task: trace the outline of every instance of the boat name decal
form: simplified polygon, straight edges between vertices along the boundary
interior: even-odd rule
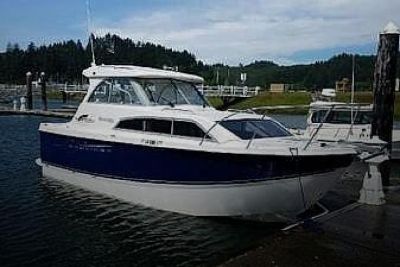
[[[114,123],[114,119],[111,118],[99,117],[98,120],[103,122]]]
[[[112,146],[106,145],[97,145],[84,143],[80,143],[72,144],[72,143],[67,146],[71,149],[83,151],[87,151],[105,153],[111,153],[112,151]]]

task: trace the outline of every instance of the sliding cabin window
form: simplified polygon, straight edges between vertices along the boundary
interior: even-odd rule
[[[138,96],[138,91],[140,90],[141,86],[132,79],[122,78],[118,79],[108,79],[101,82],[96,88],[93,92],[88,101],[94,103],[101,103],[124,104],[134,104],[139,105],[143,103]]]
[[[116,127],[118,129],[134,130],[139,131],[143,131],[157,133],[172,135],[179,137],[200,138],[210,139],[212,138],[208,135],[205,136],[205,133],[196,123],[184,121],[175,121],[164,119],[156,119],[150,118],[148,119],[139,118],[135,119],[129,119],[120,121]]]
[[[233,120],[221,121],[219,124],[240,138],[244,140],[249,140],[253,138],[256,139],[261,138],[280,137],[291,136],[291,133],[283,127],[277,123],[273,121],[269,120],[253,119],[245,119],[241,120]]]
[[[172,121],[170,120],[150,119],[146,119],[145,122],[145,131],[148,132],[158,133],[167,134],[171,134],[172,125]]]
[[[131,130],[142,131],[144,130],[145,120],[143,119],[130,119],[128,120],[124,120],[120,121],[116,127],[116,128],[123,129]]]
[[[139,131],[144,131],[149,132],[166,134],[171,135],[172,126],[172,122],[171,120],[163,119],[147,119],[140,118],[136,119],[128,119],[120,121],[116,127],[118,129],[134,130]]]
[[[196,124],[191,122],[183,121],[174,121],[173,124],[173,135],[177,136],[197,138],[202,138],[205,136],[205,132]],[[212,139],[207,135],[205,138],[208,139]]]
[[[324,123],[340,124],[351,124],[351,110],[332,110],[329,114],[327,118],[325,119]],[[372,111],[356,111],[356,108],[354,108],[353,113],[354,119],[353,117],[354,123],[355,124],[368,124],[372,123]],[[314,111],[311,118],[312,123],[321,123],[325,117],[327,110],[317,110],[319,111]]]

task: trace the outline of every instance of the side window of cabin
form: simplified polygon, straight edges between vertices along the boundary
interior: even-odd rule
[[[109,79],[105,80],[99,84],[93,92],[89,99],[89,102],[100,103],[128,104],[141,104],[136,92],[141,86],[131,79],[121,78],[119,79]]]
[[[202,138],[205,134],[203,130],[197,125],[195,123],[182,121],[174,121],[173,126],[173,135],[189,137],[193,137]],[[208,136],[205,138],[209,138]]]
[[[171,135],[186,137],[203,138],[206,133],[196,124],[191,122],[179,121],[174,121],[172,127],[172,120],[162,119],[146,119],[143,118],[139,119],[128,119],[120,121],[115,128],[120,129],[142,131],[166,134]],[[212,138],[208,135],[206,135],[204,138],[209,140]]]
[[[132,130],[143,131],[144,129],[144,119],[127,119],[129,120],[124,120],[120,121],[116,127],[116,128],[123,129]]]
[[[171,134],[172,122],[171,120],[150,119],[146,119],[145,124],[145,131],[148,132],[160,133],[167,134]]]
[[[324,122],[326,123],[343,124],[350,124],[352,119],[351,116],[351,111],[339,111],[335,110],[330,112],[328,116]],[[356,112],[358,111],[353,111],[354,120],[354,124],[370,124],[372,121],[372,112],[366,111]],[[316,111],[312,114],[311,121],[314,123],[318,123],[322,122],[324,118],[327,111],[325,110],[319,110],[321,111]]]
[[[140,104],[140,102],[135,89],[141,86],[129,79],[115,79],[114,81],[113,79],[113,84],[111,92],[110,91],[109,103],[124,104]]]
[[[359,113],[356,118],[355,123],[358,124],[371,124],[373,119],[373,113],[370,111],[362,111],[364,112],[359,112]]]
[[[105,80],[99,84],[93,92],[88,101],[90,102],[99,103],[107,103],[108,101],[110,91],[112,87],[112,81],[110,80]]]
[[[329,111],[327,110],[318,110],[313,113],[311,119],[312,123],[322,123],[320,122],[329,123],[338,123],[340,119],[343,119],[342,116],[343,118],[342,114],[338,114],[338,112],[336,111],[330,111],[327,117],[325,119],[326,113]]]

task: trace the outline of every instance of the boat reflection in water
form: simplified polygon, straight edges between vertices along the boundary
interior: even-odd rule
[[[283,126],[271,118],[257,114],[217,111],[209,105],[195,86],[203,83],[203,79],[197,76],[176,72],[132,66],[93,66],[82,73],[91,81],[88,93],[71,121],[66,123],[44,123],[40,124],[41,160],[44,176],[60,180],[144,206],[196,216],[248,216],[261,215],[271,221],[287,220],[303,212],[317,202],[335,183],[353,160],[355,152],[351,147],[305,140],[294,136]]]

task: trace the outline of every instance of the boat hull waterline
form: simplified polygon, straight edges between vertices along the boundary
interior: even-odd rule
[[[43,163],[43,176],[71,184],[92,191],[100,193],[132,203],[161,210],[196,216],[215,216],[242,217],[258,215],[269,221],[288,221],[318,201],[335,183],[344,171],[345,168],[322,174],[305,176],[301,178],[301,187],[298,178],[292,178],[242,184],[216,185],[189,185],[144,183],[132,181],[115,179],[77,172],[49,165]],[[303,202],[302,190],[304,194],[305,206]]]

